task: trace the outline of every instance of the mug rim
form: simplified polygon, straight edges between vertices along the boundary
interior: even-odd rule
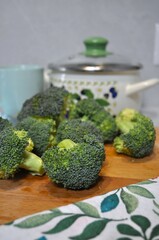
[[[12,65],[0,66],[0,71],[7,71],[5,70],[10,71],[15,71],[24,70],[22,71],[29,70],[43,70],[43,67],[39,65],[35,64],[18,64],[16,65]]]

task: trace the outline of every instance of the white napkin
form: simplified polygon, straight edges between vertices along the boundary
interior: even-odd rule
[[[55,239],[62,240],[69,239],[84,240],[88,239],[111,240],[133,240],[137,239],[154,240],[159,240],[159,177],[141,182],[127,186],[121,188],[102,195],[87,199],[83,201],[42,212],[24,217],[0,226],[0,240],[50,240]]]

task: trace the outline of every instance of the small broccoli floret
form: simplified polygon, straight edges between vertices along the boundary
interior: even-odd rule
[[[83,99],[78,102],[74,111],[74,116],[73,114],[71,115],[75,118],[80,118],[84,120],[88,120],[93,122],[97,129],[98,128],[101,132],[101,133],[103,140],[105,143],[109,143],[113,141],[113,140],[117,135],[118,132],[115,120],[111,114],[107,111],[105,110],[104,106],[101,106],[95,99],[89,98],[87,99]]]
[[[124,110],[120,112],[118,116],[116,118],[116,122],[118,127],[120,131],[120,135],[114,139],[114,143],[113,144],[117,152],[125,154],[135,158],[142,158],[151,154],[152,153],[155,142],[156,134],[154,126],[152,120],[139,112],[133,109],[124,109]]]
[[[118,129],[114,118],[110,113],[104,110],[102,110],[94,114],[94,115],[91,120],[101,132],[105,143],[109,143],[113,142],[114,138],[116,137],[118,133]]]
[[[100,172],[105,155],[104,146],[102,143],[96,142],[89,143],[85,142],[81,143],[76,143],[69,139],[65,139],[56,146],[49,149],[43,154],[42,158],[44,162],[44,166],[47,174],[52,181],[58,184],[62,184],[65,188],[74,189],[86,189],[90,187],[97,181],[99,172]]]
[[[76,105],[76,108],[74,110],[74,116],[73,114],[71,115],[75,118],[82,118],[84,117],[86,119],[91,120],[91,119],[94,115],[95,114],[99,111],[103,110],[104,108],[100,105],[99,105],[97,101],[94,100],[96,99],[89,98],[87,99],[83,99],[78,101]]]
[[[23,129],[28,132],[28,135],[32,140],[34,144],[34,148],[33,151],[36,155],[41,156],[44,152],[46,150],[50,147],[54,145],[55,143],[56,128],[56,124],[54,120],[49,118],[33,117],[28,117],[17,123],[16,128],[21,130],[22,129]]]
[[[57,129],[56,138],[57,143],[65,139],[70,139],[78,143],[83,141],[84,136],[88,135],[88,136],[92,135],[90,136],[94,135],[98,141],[103,143],[103,139],[101,131],[97,128],[93,122],[89,121],[84,121],[81,119],[69,119],[60,123],[60,124]]]
[[[25,159],[25,154],[27,154],[26,148],[32,149],[31,148],[32,143],[28,136],[26,131],[22,130],[21,132],[17,130],[12,127],[6,127],[1,131],[0,138],[0,178],[3,179],[14,177],[15,173],[19,170]],[[36,165],[35,172],[36,174],[37,168],[38,166],[41,174],[41,169],[43,164],[41,159],[41,163],[36,155],[35,156],[34,159],[32,158],[33,162],[34,160],[34,165]],[[34,168],[31,169],[34,171]],[[43,171],[44,173],[44,168]]]
[[[37,94],[32,97],[24,102],[22,108],[17,117],[18,120],[20,121],[25,118],[29,116],[38,117],[46,117],[53,118],[57,123],[63,120],[68,113],[70,107],[71,108],[73,104],[73,101],[68,91],[66,91],[63,87],[59,88],[60,87],[51,86],[51,87],[47,89],[43,92]]]
[[[12,126],[12,123],[7,119],[3,119],[5,118],[0,117],[0,131],[1,131],[6,127]]]

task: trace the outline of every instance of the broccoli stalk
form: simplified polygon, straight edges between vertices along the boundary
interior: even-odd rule
[[[69,139],[66,139],[62,141],[56,146],[59,147],[61,149],[70,149],[78,144],[76,144],[76,143]]]
[[[43,175],[45,172],[43,165],[42,159],[33,153],[31,152],[29,152],[25,150],[23,156],[23,160],[21,164],[20,162],[19,168],[20,168],[24,169],[28,171],[33,175]]]

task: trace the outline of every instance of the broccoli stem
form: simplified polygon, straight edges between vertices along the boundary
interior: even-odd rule
[[[130,128],[131,130],[134,126],[134,123],[130,121],[122,121],[124,122],[120,121],[117,121],[117,125],[119,129],[122,133],[126,133],[130,131]]]
[[[77,145],[77,144],[72,141],[73,140],[68,139],[64,139],[64,140],[60,142],[57,146],[62,149],[70,149]]]
[[[42,159],[33,153],[31,152],[25,151],[23,156],[24,158],[23,162],[21,163],[19,167],[25,169],[29,171],[34,175],[43,175],[45,172],[43,165],[43,163]]]

